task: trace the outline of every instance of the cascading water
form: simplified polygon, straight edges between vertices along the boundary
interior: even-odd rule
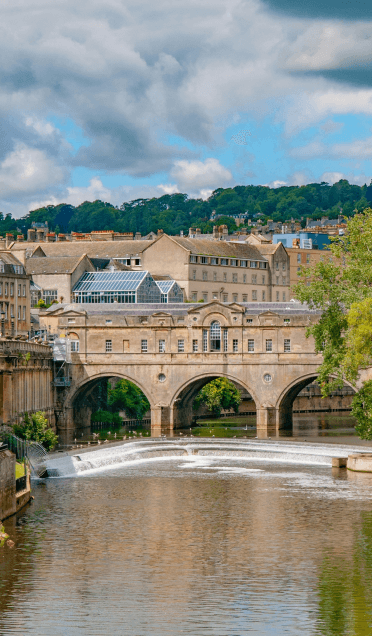
[[[89,448],[51,455],[46,461],[45,465],[49,477],[57,477],[76,476],[100,470],[107,470],[129,462],[149,461],[154,459],[170,460],[184,456],[186,461],[197,455],[201,457],[217,457],[253,461],[264,461],[301,464],[331,466],[333,457],[346,457],[351,454],[360,452],[361,448],[329,444],[288,443],[269,441],[243,441],[213,440],[203,441],[190,439],[176,440],[144,440],[124,443],[117,445],[93,450]]]

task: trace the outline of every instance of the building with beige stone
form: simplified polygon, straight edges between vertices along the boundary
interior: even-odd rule
[[[30,330],[30,278],[27,274],[23,265],[13,254],[3,250],[0,254],[0,322],[2,335],[27,335]]]

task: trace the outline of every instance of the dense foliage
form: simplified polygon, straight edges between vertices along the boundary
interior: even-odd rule
[[[140,389],[136,385],[129,381],[124,379],[120,379],[113,388],[108,382],[108,405],[117,409],[124,410],[129,418],[142,419],[146,412],[150,409],[150,405],[146,397]]]
[[[39,411],[30,415],[26,413],[24,417],[24,421],[20,424],[13,424],[13,432],[20,438],[25,440],[38,442],[43,445],[46,450],[52,450],[56,445],[58,441],[58,437],[50,427],[44,412]]]
[[[59,232],[89,232],[93,230],[112,230],[120,232],[138,232],[145,235],[160,228],[171,235],[182,231],[187,232],[190,226],[197,226],[204,232],[211,232],[215,223],[211,218],[212,212],[219,216],[218,224],[226,223],[231,231],[236,228],[232,217],[242,214],[247,214],[249,218],[261,218],[263,222],[269,218],[275,221],[285,221],[292,218],[305,221],[307,217],[315,219],[325,216],[336,218],[341,213],[348,217],[353,215],[355,210],[362,211],[372,200],[372,186],[359,186],[350,184],[343,179],[331,186],[324,182],[309,184],[305,186],[284,186],[277,188],[251,185],[215,190],[207,200],[188,198],[187,194],[178,193],[150,199],[139,199],[123,203],[120,208],[99,200],[92,202],[85,202],[76,207],[62,203],[56,206],[51,205],[32,211],[24,217],[15,221],[8,213],[5,217],[0,212],[0,233],[21,231],[26,232],[33,222],[47,222],[51,230]]]
[[[328,395],[333,389],[341,386],[345,379],[356,388],[361,370],[372,365],[372,209],[369,208],[349,219],[345,236],[334,238],[331,246],[332,258],[318,263],[315,267],[303,269],[300,275],[302,280],[295,288],[297,298],[322,312],[319,321],[308,329],[308,334],[314,336],[316,351],[323,355],[323,361],[319,369],[319,380],[323,396]],[[353,412],[358,422],[357,432],[363,438],[372,440],[372,382],[366,382],[361,390],[357,392],[353,400]]]
[[[203,387],[196,396],[193,406],[196,410],[202,403],[216,416],[220,415],[222,409],[227,410],[233,409],[237,414],[241,400],[241,394],[234,384],[229,380],[225,378],[216,378]]]

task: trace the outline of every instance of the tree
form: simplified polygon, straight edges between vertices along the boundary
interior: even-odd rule
[[[319,380],[323,396],[327,396],[332,390],[341,386],[346,379],[356,389],[360,370],[372,365],[372,210],[368,208],[348,220],[345,236],[335,237],[330,247],[333,258],[326,262],[320,262],[314,267],[304,270],[300,274],[301,280],[295,288],[295,295],[300,301],[321,312],[318,322],[310,327],[307,334],[314,336],[316,352],[323,354],[323,361],[319,368]],[[353,401],[353,412],[358,421],[357,434],[366,439],[372,439],[372,386],[372,382],[366,382],[361,390],[356,392]]]
[[[112,389],[111,385],[108,382],[108,405],[124,410],[129,418],[142,419],[145,414],[150,408],[150,404],[143,392],[133,383],[124,379],[120,379]]]
[[[194,409],[198,408],[202,403],[206,405],[209,410],[216,416],[220,415],[222,409],[233,409],[237,414],[241,399],[241,395],[239,391],[231,381],[225,378],[217,378],[203,387],[194,400]]]
[[[15,434],[22,439],[38,442],[44,446],[48,450],[52,450],[56,445],[58,441],[58,437],[50,427],[44,412],[39,411],[30,415],[25,414],[23,423],[13,425],[13,430]]]

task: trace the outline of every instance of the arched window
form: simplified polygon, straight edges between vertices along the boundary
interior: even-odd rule
[[[221,349],[221,326],[219,322],[217,321],[213,321],[210,326],[210,350],[213,351],[220,351]]]

